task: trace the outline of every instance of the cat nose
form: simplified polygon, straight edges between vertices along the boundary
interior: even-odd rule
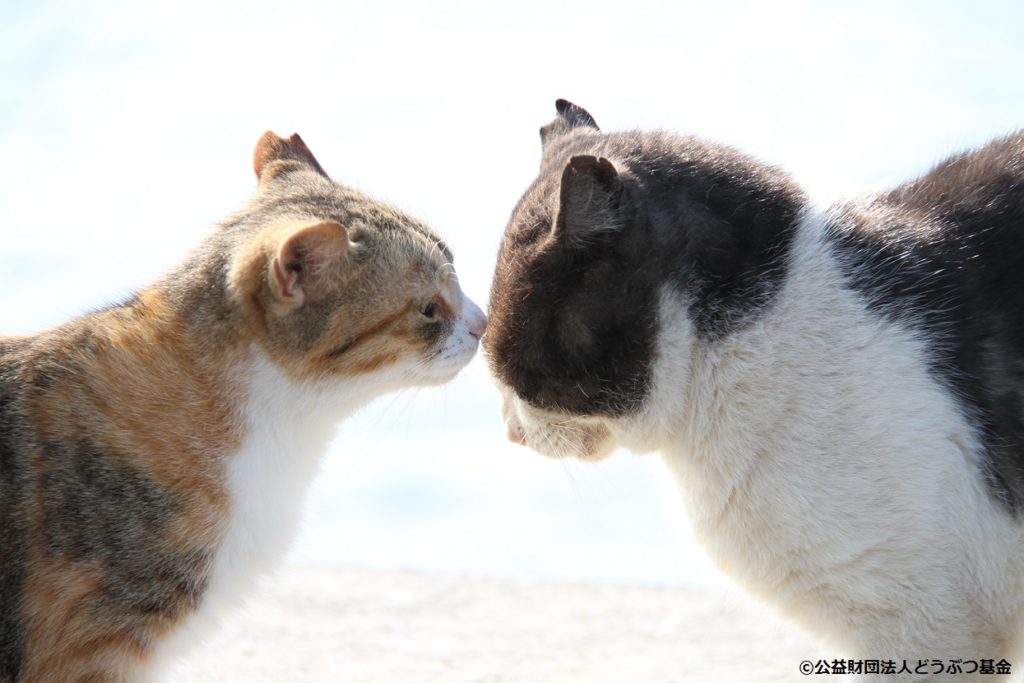
[[[506,435],[509,441],[516,444],[527,446],[526,436],[523,431],[516,429],[509,425],[507,429]]]
[[[479,341],[485,333],[487,324],[487,317],[477,305],[467,298],[465,300],[465,315],[469,334],[475,339]]]
[[[477,321],[472,321],[469,331],[470,335],[479,341],[485,333],[487,324],[487,318],[482,313],[480,317]]]

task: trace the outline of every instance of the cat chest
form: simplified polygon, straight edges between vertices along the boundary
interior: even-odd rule
[[[209,566],[206,588],[198,607],[160,648],[155,659],[159,661],[185,651],[206,638],[212,628],[254,594],[258,581],[276,568],[286,556],[299,530],[307,492],[318,471],[320,460],[344,410],[323,410],[324,405],[334,408],[347,405],[337,397],[310,390],[286,379],[276,368],[258,358],[244,375],[248,388],[240,411],[244,428],[238,447],[223,457],[223,481],[227,500],[221,534]]]
[[[229,501],[228,525],[213,567],[211,589],[241,581],[245,582],[275,567],[288,551],[298,531],[307,491],[316,474],[326,438],[310,438],[309,426],[293,421],[267,422],[249,434],[238,451],[228,460],[226,476]]]
[[[272,569],[286,553],[297,533],[307,491],[318,470],[319,462],[338,421],[337,416],[322,413],[323,398],[313,390],[290,379],[268,361],[256,355],[248,375],[247,400],[242,410],[246,429],[239,448],[226,459],[225,478],[229,501],[228,525],[214,567],[212,587]]]
[[[865,604],[873,600],[870,588],[879,575],[897,575],[899,582],[913,583],[922,566],[955,571],[965,556],[979,555],[969,547],[976,539],[990,537],[993,524],[1002,526],[1002,516],[983,493],[966,440],[938,427],[923,431],[908,420],[884,430],[861,429],[820,439],[788,440],[785,447],[762,452],[751,448],[751,460],[741,464],[735,450],[732,459],[718,459],[736,466],[715,468],[704,463],[674,468],[694,533],[718,567],[756,592],[795,595],[826,591],[833,599]]]

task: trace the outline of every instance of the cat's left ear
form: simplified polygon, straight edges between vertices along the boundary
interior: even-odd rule
[[[289,232],[282,236],[270,261],[269,270],[269,281],[276,309],[281,313],[287,313],[299,309],[306,301],[314,299],[325,289],[331,271],[341,266],[348,256],[353,245],[349,241],[348,231],[339,223],[332,221],[324,221],[316,224],[300,227]]]
[[[565,99],[558,99],[555,104],[557,115],[555,119],[541,128],[540,133],[542,148],[547,146],[550,141],[575,129],[580,128],[600,130],[592,115],[585,109]]]
[[[325,177],[328,176],[300,136],[296,133],[286,140],[268,130],[260,139],[255,147],[253,164],[255,173],[259,181],[263,183],[289,170],[293,170],[297,167],[307,166]]]
[[[584,246],[593,242],[601,235],[619,230],[624,225],[623,206],[624,189],[620,176],[612,163],[608,159],[587,155],[572,157],[564,168],[561,181],[559,207],[552,231],[552,236],[572,247]]]

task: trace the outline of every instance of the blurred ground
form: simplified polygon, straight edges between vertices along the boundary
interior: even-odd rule
[[[447,577],[415,573],[303,568],[288,568],[269,582],[260,598],[251,600],[247,612],[228,621],[215,639],[178,668],[175,680],[201,683],[252,682],[413,683],[433,681],[457,683],[605,683],[764,682],[801,680],[799,662],[831,657],[796,629],[742,596],[680,589]]]

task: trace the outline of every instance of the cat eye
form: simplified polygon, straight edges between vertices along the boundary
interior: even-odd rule
[[[437,303],[432,302],[424,306],[421,310],[422,315],[428,319],[434,319],[439,311],[439,307]]]

